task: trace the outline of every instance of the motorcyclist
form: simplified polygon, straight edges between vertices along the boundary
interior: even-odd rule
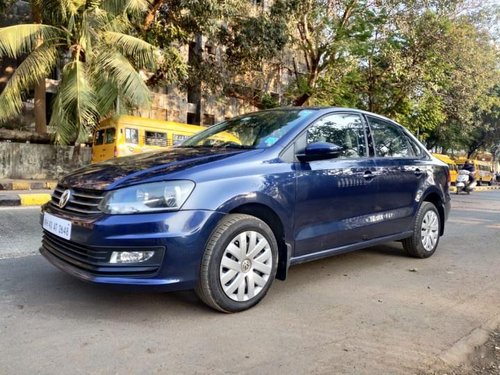
[[[469,171],[469,184],[471,184],[475,179],[474,177],[475,173],[475,169],[474,165],[470,159],[466,160],[463,166],[463,169]]]

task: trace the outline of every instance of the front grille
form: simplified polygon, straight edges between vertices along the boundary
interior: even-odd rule
[[[42,248],[60,260],[77,268],[91,273],[96,275],[109,276],[127,276],[129,277],[149,275],[153,274],[158,271],[164,252],[164,248],[150,248],[155,251],[155,256],[149,261],[143,265],[133,265],[111,264],[108,262],[112,251],[121,250],[134,250],[134,248],[121,249],[115,248],[107,248],[84,245],[63,239],[49,232],[44,231],[42,241]]]
[[[103,198],[105,193],[104,191],[85,189],[71,189],[71,195],[69,201],[63,209],[68,211],[75,212],[79,214],[89,215],[102,213],[97,207]],[[52,195],[51,201],[52,205],[59,207],[59,203],[61,196],[66,189],[58,184]]]
[[[107,260],[109,256],[109,251],[102,249],[98,250],[92,247],[81,245],[75,243],[61,238],[51,233],[44,231],[42,242],[42,246],[55,255],[75,265],[85,268],[92,268],[104,264]]]

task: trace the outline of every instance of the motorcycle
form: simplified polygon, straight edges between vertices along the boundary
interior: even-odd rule
[[[471,181],[470,177],[471,173],[470,171],[462,169],[458,171],[458,174],[456,182],[456,194],[458,194],[462,191],[466,192],[468,194],[473,191],[477,184],[475,180]]]

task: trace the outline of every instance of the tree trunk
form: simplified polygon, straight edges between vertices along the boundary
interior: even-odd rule
[[[45,79],[37,83],[35,87],[34,101],[35,123],[35,129],[36,133],[41,134],[47,134],[46,104],[46,98],[45,83]]]
[[[36,133],[41,134],[47,134],[46,102],[46,97],[45,78],[37,83],[35,87],[34,94],[34,105],[35,125],[35,129]],[[35,0],[32,4],[32,14],[34,23],[42,23],[42,12],[41,3]],[[37,46],[39,46],[44,42],[40,37],[37,41]]]
[[[145,20],[144,18],[143,29],[144,31],[148,31],[155,18],[156,13],[160,7],[165,1],[166,0],[154,0],[154,1],[146,15]]]
[[[293,105],[296,106],[301,106],[305,104],[307,102],[311,95],[308,93],[304,93],[293,101]]]

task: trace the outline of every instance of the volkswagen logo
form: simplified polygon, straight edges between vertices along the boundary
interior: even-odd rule
[[[60,208],[64,208],[69,201],[71,197],[71,190],[68,189],[63,192],[59,200],[59,202],[58,204]]]
[[[242,262],[241,267],[243,273],[247,273],[251,268],[252,264],[250,260],[248,259],[246,259]]]

